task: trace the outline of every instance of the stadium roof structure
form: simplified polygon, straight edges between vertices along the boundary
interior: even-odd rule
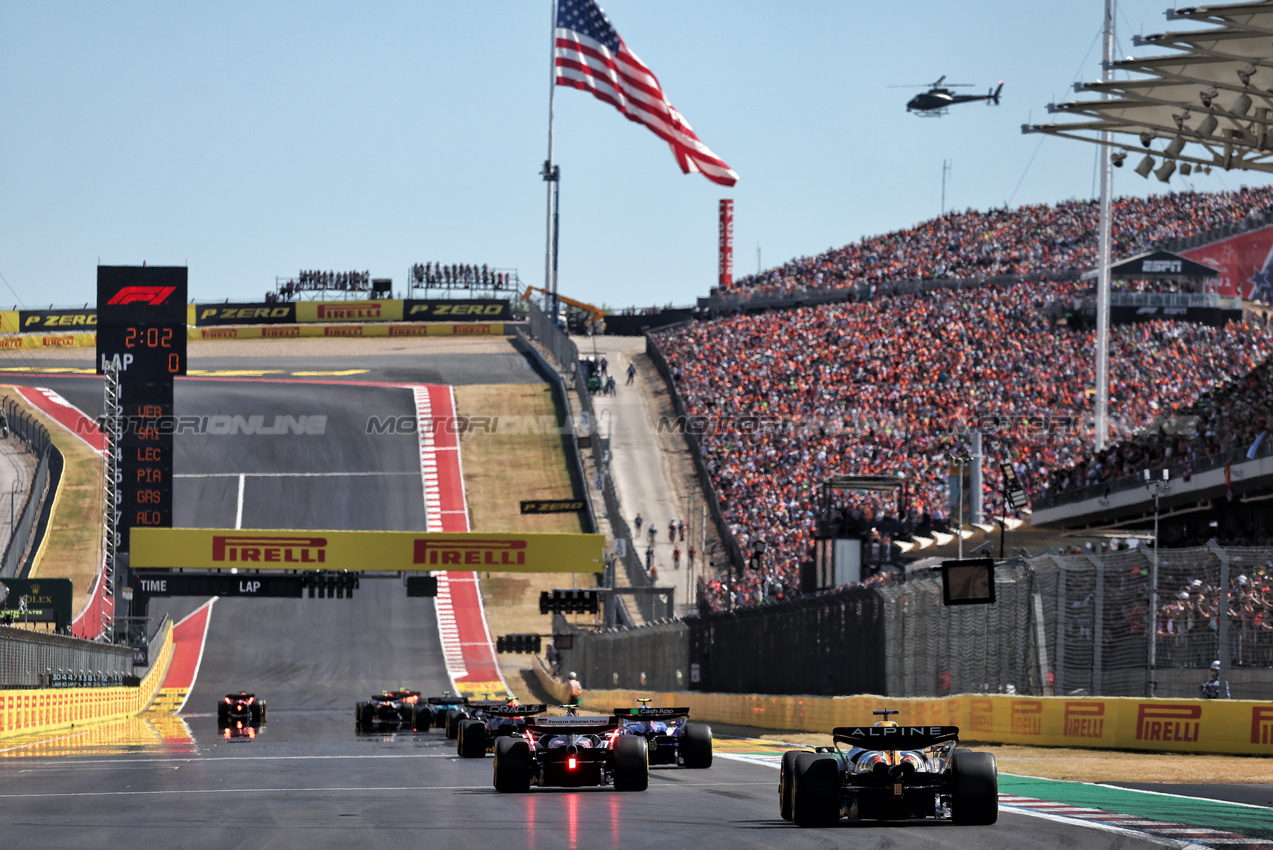
[[[1099,94],[1102,98],[1048,104],[1048,113],[1075,116],[1076,121],[1022,126],[1023,133],[1041,133],[1100,144],[1102,132],[1109,132],[1116,165],[1121,165],[1128,152],[1146,153],[1135,170],[1147,179],[1151,171],[1164,183],[1178,167],[1185,176],[1197,168],[1209,173],[1210,168],[1273,172],[1273,1],[1250,2],[1191,7],[1165,11],[1168,20],[1201,24],[1205,27],[1134,38],[1136,47],[1165,48],[1166,53],[1140,58],[1130,57],[1110,63],[1112,71],[1128,72],[1128,79],[1075,83],[1077,92]],[[1155,157],[1163,163],[1155,169]]]

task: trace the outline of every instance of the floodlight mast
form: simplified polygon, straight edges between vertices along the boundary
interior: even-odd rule
[[[1112,184],[1112,135],[1108,129],[1101,131],[1101,156],[1099,213],[1098,280],[1096,306],[1096,349],[1094,415],[1094,447],[1097,452],[1105,449],[1109,433],[1108,419],[1109,375],[1110,271],[1112,216],[1111,204]],[[1113,81],[1115,0],[1105,0],[1104,40],[1102,80],[1108,84]],[[1111,99],[1107,85],[1102,94],[1102,99]]]

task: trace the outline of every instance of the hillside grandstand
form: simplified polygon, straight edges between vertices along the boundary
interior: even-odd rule
[[[983,491],[987,514],[1002,511],[1000,462],[1010,462],[1035,499],[1048,500],[1052,491],[1113,474],[1110,461],[1090,463],[1094,333],[1058,322],[1056,306],[1079,299],[1088,288],[1075,280],[1042,280],[1043,275],[1075,277],[1095,260],[1095,204],[1070,202],[1008,211],[953,214],[737,281],[735,289],[869,287],[884,292],[897,280],[967,276],[1020,276],[999,282],[762,313],[736,314],[663,332],[657,337],[688,413],[706,423],[699,441],[726,519],[744,551],[760,540],[766,543],[765,571],[742,580],[740,602],[789,596],[813,543],[816,489],[834,473],[906,476],[910,497],[901,517],[888,504],[867,498],[844,506],[875,529],[868,539],[885,546],[921,527],[942,526],[949,511],[948,457],[968,450],[968,433],[975,428],[988,436]],[[1273,337],[1262,322],[1235,321],[1218,328],[1188,322],[1159,320],[1111,330],[1111,411],[1115,440],[1125,447],[1139,445],[1147,429],[1194,408],[1202,397],[1229,398],[1273,353]],[[1187,193],[1119,201],[1115,220],[1119,254],[1143,251],[1162,239],[1177,240],[1243,222],[1262,223],[1273,205],[1273,189],[1263,188],[1216,194]],[[1266,408],[1246,406],[1242,420],[1211,428],[1193,450],[1209,454],[1252,441],[1267,419]],[[1117,446],[1118,474],[1138,472],[1141,455]],[[707,586],[712,607],[721,605],[725,589],[715,582]],[[1081,472],[1056,474],[1077,465]]]

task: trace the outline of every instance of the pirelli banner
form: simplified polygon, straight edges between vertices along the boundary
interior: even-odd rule
[[[269,304],[255,303],[231,303],[192,305],[193,323],[198,326],[296,324],[296,304],[290,302]]]
[[[21,310],[0,311],[0,333],[57,333],[95,331],[97,326],[97,307],[86,307],[78,309]]]
[[[508,534],[504,533],[443,533],[370,531],[189,529],[133,528],[130,533],[132,569],[229,569],[373,571],[603,572],[604,535],[559,533]]]
[[[652,696],[654,705],[687,706],[698,721],[757,726],[764,728],[827,733],[835,726],[870,726],[877,718],[871,713],[883,705],[900,710],[896,719],[902,726],[958,726],[961,740],[1021,745],[1273,756],[1273,701],[1115,698],[1023,697],[996,695],[967,695],[928,699],[867,697],[794,697],[701,693],[697,692],[654,694],[619,691],[588,691],[586,698],[588,705],[634,704],[637,696]]]
[[[214,327],[188,328],[188,339],[201,341],[341,337],[395,337],[508,335],[508,325],[502,322],[468,322],[464,323],[394,324],[354,324]]]

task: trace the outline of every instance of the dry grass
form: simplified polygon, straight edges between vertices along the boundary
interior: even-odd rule
[[[521,384],[513,385],[475,385],[454,387],[458,416],[500,417],[505,425],[495,433],[465,432],[461,437],[463,472],[472,525],[474,531],[519,532],[583,532],[577,514],[521,515],[519,501],[534,499],[565,499],[574,497],[561,437],[558,433],[535,433],[535,429],[514,427],[514,417],[531,417],[524,421],[558,420],[550,387],[546,384]],[[491,573],[482,573],[483,602],[492,634],[531,633],[549,634],[551,618],[538,612],[539,592],[555,588],[592,585],[591,575],[567,573]],[[505,654],[498,657],[510,685],[516,689],[522,679],[516,671],[529,666],[529,656]]]
[[[37,554],[30,573],[31,577],[72,579],[74,592],[72,610],[78,612],[88,600],[88,592],[96,575],[100,561],[102,478],[102,458],[81,440],[70,433],[14,393],[15,402],[48,429],[54,444],[64,457],[64,468],[42,549]]]
[[[1235,756],[1033,747],[966,742],[960,745],[995,754],[1000,772],[1061,780],[1090,782],[1208,783],[1273,783],[1273,760],[1258,756]],[[734,727],[728,729],[717,726],[716,731],[807,746],[830,745],[830,735]]]

